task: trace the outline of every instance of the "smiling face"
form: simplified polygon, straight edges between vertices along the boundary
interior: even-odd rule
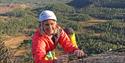
[[[51,19],[41,22],[42,28],[43,26],[44,31],[47,35],[51,35],[54,34],[55,28],[56,30],[56,25],[57,25],[56,21],[55,21]]]

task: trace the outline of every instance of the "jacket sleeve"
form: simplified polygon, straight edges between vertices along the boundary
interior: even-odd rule
[[[60,45],[61,45],[66,53],[71,53],[75,51],[73,50],[77,50],[79,49],[75,47],[72,43],[70,39],[66,33],[65,33],[63,29],[60,34],[59,41]]]
[[[46,46],[45,42],[40,39],[36,38],[32,38],[32,51],[34,62],[35,63],[53,63],[53,60],[45,60],[46,52]]]

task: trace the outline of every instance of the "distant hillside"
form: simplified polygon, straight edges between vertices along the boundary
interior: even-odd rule
[[[114,8],[125,8],[125,0],[93,0],[94,4],[97,6],[101,7]]]
[[[37,8],[47,5],[45,4],[56,3],[67,3],[73,0],[0,0],[0,6],[3,5],[9,4],[12,3],[23,3],[23,4],[27,3],[31,4],[33,8]]]
[[[85,14],[89,14],[91,16],[95,18],[104,19],[111,19],[109,20],[114,19],[125,19],[125,0],[72,0],[71,2],[67,3],[69,5],[75,8],[77,12]]]
[[[92,5],[96,7],[101,7],[114,8],[125,8],[125,0],[73,0],[69,3],[68,4],[75,7],[76,8],[83,8],[83,7]]]
[[[0,0],[1,3],[18,3],[16,2],[21,3],[41,3],[42,5],[42,3],[55,2],[68,2],[72,0]]]
[[[89,0],[72,0],[69,4],[68,2],[69,5],[74,7],[77,8],[82,8],[86,6],[88,6],[93,3]]]
[[[20,8],[25,9],[26,8],[30,8],[30,5],[26,4],[9,4],[1,6],[0,7],[0,17],[2,13],[3,14],[13,10],[13,9]]]
[[[59,3],[59,2],[63,3],[67,3],[72,6],[76,8],[81,8],[92,5],[97,7],[101,7],[114,8],[125,8],[124,4],[125,6],[125,0],[0,0],[0,3],[30,3],[38,6],[42,4],[53,3]]]

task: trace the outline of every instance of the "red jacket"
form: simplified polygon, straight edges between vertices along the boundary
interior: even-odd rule
[[[56,47],[51,39],[52,38],[49,38],[46,34],[42,34],[41,36],[39,28],[35,33],[32,38],[32,52],[34,60],[35,63],[53,63],[53,60],[45,60],[45,57],[48,52],[51,51]],[[66,33],[62,30],[60,34],[60,36],[58,40],[59,43],[63,48],[65,52],[71,53],[75,50],[79,48],[75,48],[75,46],[73,46],[73,45],[70,41],[70,40]]]

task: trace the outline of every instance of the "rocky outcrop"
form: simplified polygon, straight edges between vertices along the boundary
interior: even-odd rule
[[[13,63],[12,57],[13,59],[12,55],[13,57],[13,54],[10,50],[10,49],[5,46],[4,41],[3,43],[0,39],[0,63]]]
[[[85,58],[80,59],[71,61],[68,63],[125,63],[125,52],[106,52],[108,53],[104,53],[93,56],[89,56]]]

